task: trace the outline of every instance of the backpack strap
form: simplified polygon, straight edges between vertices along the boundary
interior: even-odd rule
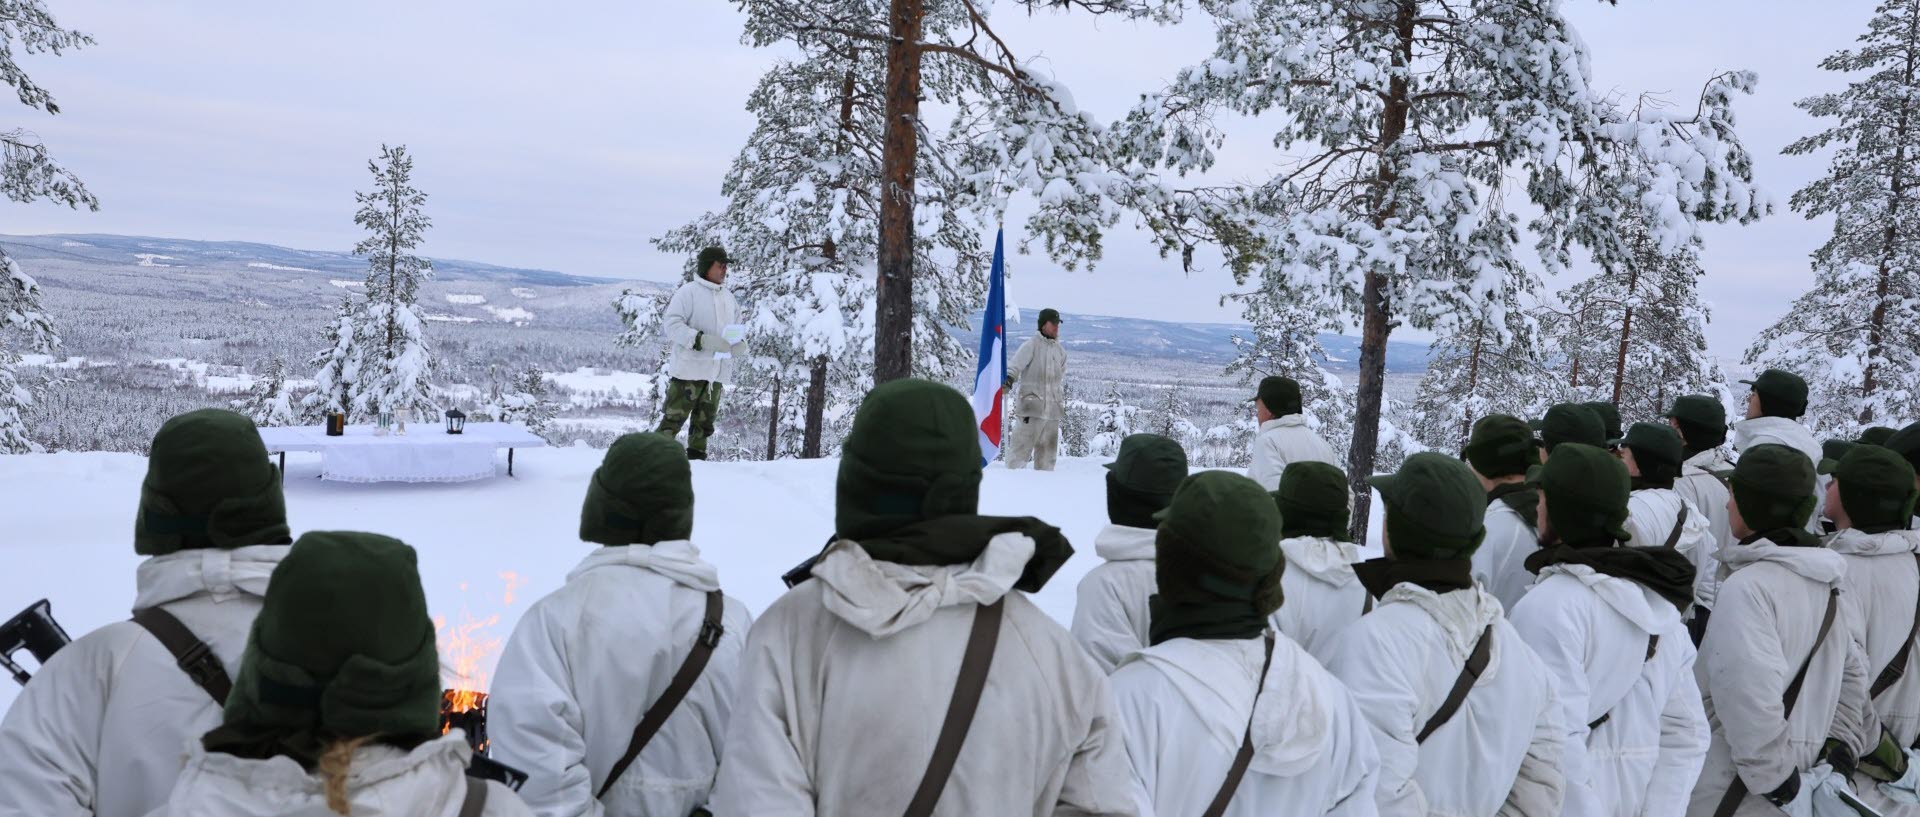
[[[1251,740],[1252,711],[1250,711],[1248,725],[1241,745],[1225,780],[1202,817],[1222,817],[1250,765],[1254,752],[1254,747]],[[1275,642],[1274,637],[1270,631],[1265,638],[1265,659],[1257,682],[1253,707],[1256,712],[1261,691],[1270,668]]]
[[[602,799],[650,741],[689,692],[703,671],[725,632],[723,624],[724,596],[718,589],[707,593],[704,618],[694,645],[662,694],[646,711],[635,728],[627,749],[612,768],[595,798]]]
[[[204,641],[200,639],[176,617],[158,606],[135,610],[131,620],[148,631],[172,654],[181,670],[210,696],[217,705],[224,706],[232,688],[232,683],[219,658]]]
[[[1830,630],[1836,613],[1839,590],[1834,588],[1830,590],[1825,613],[1812,647],[1796,674],[1783,693],[1784,714],[1783,719],[1790,717],[1796,705],[1800,690],[1812,661]],[[1713,817],[1732,817],[1749,791],[1745,783],[1736,773],[1730,786],[1713,813]]]
[[[1685,524],[1689,516],[1690,504],[1683,499],[1682,505],[1673,528],[1663,547],[1674,548],[1683,534]]]
[[[1903,677],[1913,649],[1916,636],[1920,634],[1920,599],[1917,599],[1914,620],[1907,637],[1900,649],[1878,675],[1870,688],[1870,699],[1876,699],[1889,688],[1895,684]],[[1920,562],[1920,553],[1916,553],[1916,560]]]
[[[1468,657],[1446,698],[1416,737],[1416,744],[1421,744],[1436,730],[1447,722],[1457,711],[1486,667],[1490,659],[1493,624],[1489,624],[1484,630]]]
[[[905,812],[905,817],[930,817],[951,774],[976,712],[992,661],[1000,631],[1005,601],[1003,597],[990,605],[977,606],[952,697],[929,763]]]
[[[1648,638],[1648,644],[1643,664],[1649,663],[1656,653],[1659,640],[1659,634],[1650,634]],[[1597,728],[1610,720],[1611,710],[1610,710],[1588,724],[1590,731]]]
[[[487,788],[486,781],[472,777],[465,777],[466,787],[463,801],[457,817],[481,817],[485,809],[487,798]]]

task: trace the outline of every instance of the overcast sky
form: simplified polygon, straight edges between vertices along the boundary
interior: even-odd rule
[[[739,44],[741,14],[727,0],[593,0],[540,4],[491,0],[339,0],[307,4],[228,1],[48,0],[61,22],[95,35],[98,45],[60,58],[22,57],[33,77],[53,92],[65,112],[54,118],[12,104],[0,110],[0,126],[34,129],[101,199],[100,213],[69,212],[47,204],[7,205],[0,233],[95,232],[263,242],[309,249],[345,249],[355,242],[353,191],[367,186],[366,162],[384,142],[408,144],[435,223],[424,250],[432,255],[609,277],[672,279],[683,260],[654,253],[646,240],[719,204],[718,182],[750,128],[744,97],[778,54]],[[1715,354],[1731,359],[1811,281],[1806,256],[1825,239],[1830,223],[1806,221],[1786,208],[1787,196],[1823,171],[1825,159],[1779,156],[1780,147],[1818,126],[1791,103],[1841,84],[1816,63],[1863,31],[1873,4],[1862,0],[1816,4],[1783,0],[1620,0],[1567,0],[1568,12],[1591,48],[1597,85],[1630,93],[1660,91],[1689,106],[1706,77],[1733,67],[1759,71],[1759,93],[1737,101],[1741,132],[1779,209],[1757,225],[1707,230],[1705,294],[1716,310],[1709,336]],[[1203,58],[1212,41],[1204,15],[1174,29],[1050,13],[1029,18],[1005,1],[996,27],[1016,51],[1043,57],[1084,108],[1108,120],[1179,67]],[[1186,276],[1133,229],[1111,235],[1105,262],[1093,272],[1066,273],[1037,256],[1017,257],[1012,296],[1023,307],[1177,320],[1238,321],[1237,313],[1216,303],[1233,282],[1222,272]],[[1269,133],[1247,121],[1228,131],[1226,167],[1254,178],[1270,160]]]

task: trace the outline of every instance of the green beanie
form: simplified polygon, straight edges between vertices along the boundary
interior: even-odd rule
[[[1759,395],[1762,415],[1798,419],[1805,413],[1808,399],[1808,387],[1805,381],[1797,375],[1780,369],[1767,369],[1751,380],[1739,381],[1751,386],[1753,392]]]
[[[1886,446],[1887,442],[1897,433],[1895,429],[1883,426],[1876,426],[1863,430],[1856,442],[1861,444],[1881,446]]]
[[[1169,504],[1175,491],[1188,472],[1188,462],[1185,452],[1177,442],[1161,435],[1141,433],[1128,436],[1123,440],[1115,461],[1106,465],[1107,504],[1109,520],[1114,524],[1138,528],[1156,528],[1154,515]]]
[[[1258,484],[1245,476],[1227,471],[1202,471],[1185,479],[1167,509],[1161,512],[1156,544],[1156,568],[1159,598],[1174,604],[1228,603],[1249,605],[1243,613],[1261,622],[1281,605],[1280,579],[1285,565],[1278,543],[1281,537],[1281,518],[1270,496]]]
[[[1920,470],[1920,420],[1904,427],[1887,439],[1883,445],[1905,459]]]
[[[974,514],[977,508],[983,461],[972,406],[954,388],[927,380],[908,378],[888,382],[871,390],[857,411],[850,433],[843,444],[836,489],[836,531],[839,537],[857,541],[889,532],[922,520],[957,514]]]
[[[286,754],[311,768],[330,741],[371,735],[405,748],[438,736],[441,686],[435,634],[418,573],[415,551],[398,540],[366,532],[311,532],[302,536],[274,570],[219,726],[202,739],[208,750],[257,759]]]
[[[1631,490],[1629,476],[1623,464],[1604,449],[1570,442],[1557,448],[1528,481],[1542,491],[1548,521],[1562,544],[1578,547],[1610,547],[1631,537],[1623,526],[1628,516],[1628,501]]]
[[[1834,438],[1822,441],[1822,456],[1818,467],[1819,473],[1825,474],[1833,471],[1850,450],[1859,444],[1845,439]]]
[[[1467,460],[1479,475],[1490,480],[1508,476],[1524,475],[1529,467],[1538,463],[1533,442],[1532,429],[1523,421],[1511,416],[1498,414],[1485,417],[1475,423],[1465,450]]]
[[[1257,391],[1257,398],[1274,417],[1282,417],[1302,413],[1302,400],[1301,389],[1297,381],[1291,378],[1280,376],[1267,376],[1260,381]]]
[[[1345,541],[1349,539],[1349,486],[1344,473],[1334,465],[1312,461],[1298,461],[1286,465],[1273,497],[1282,520],[1282,537],[1287,538],[1309,536]]]
[[[1728,432],[1725,408],[1718,399],[1705,395],[1686,395],[1675,399],[1671,409],[1663,416],[1674,420],[1678,425],[1685,449],[1690,456],[1699,452],[1718,448],[1726,442]]]
[[[710,269],[715,263],[730,264],[730,260],[723,248],[716,246],[711,246],[702,249],[698,254],[695,263],[695,277],[705,280]]]
[[[151,556],[196,548],[229,549],[258,544],[287,544],[290,539],[280,478],[251,419],[222,409],[202,409],[173,417],[162,426],[152,442],[135,528],[134,543],[136,554]]]
[[[1564,403],[1551,406],[1541,422],[1541,436],[1549,452],[1560,444],[1569,442],[1604,447],[1607,439],[1604,420],[1590,408],[1580,404]]]
[[[1613,403],[1606,401],[1594,401],[1580,404],[1590,409],[1595,415],[1601,419],[1605,438],[1609,440],[1621,437],[1623,432],[1621,417],[1617,408]]]
[[[1754,446],[1743,452],[1728,480],[1729,487],[1735,503],[1748,528],[1759,533],[1786,528],[1803,528],[1814,510],[1816,475],[1813,465],[1802,452],[1783,445],[1769,443]]]
[[[694,501],[688,460],[684,448],[673,438],[662,434],[647,432],[627,434],[615,440],[591,478],[581,513],[579,533],[581,540],[611,546],[638,544],[650,545],[663,541],[690,539],[692,530]]]
[[[1610,440],[1611,444],[1625,447],[1631,451],[1640,475],[1634,487],[1671,488],[1686,458],[1684,444],[1676,431],[1667,425],[1641,422],[1633,424],[1622,439]]]
[[[1039,313],[1036,328],[1044,327],[1047,323],[1057,323],[1061,322],[1061,315],[1056,309],[1050,308],[1043,308]]]
[[[1487,505],[1486,492],[1465,463],[1436,452],[1420,452],[1406,459],[1396,474],[1372,476],[1368,481],[1380,494],[1385,505],[1386,529],[1394,559],[1466,559],[1476,550],[1485,536],[1484,517]]]
[[[1853,527],[1870,534],[1907,529],[1911,522],[1916,501],[1915,468],[1889,449],[1871,445],[1857,445],[1846,453],[1831,471],[1838,483],[1841,503]]]

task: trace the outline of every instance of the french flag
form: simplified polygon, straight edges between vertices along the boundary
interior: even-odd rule
[[[980,445],[983,456],[983,467],[998,456],[1002,439],[1003,388],[1006,377],[1005,311],[1003,230],[997,232],[990,276],[989,294],[983,315],[976,377],[972,397],[972,403],[980,431]]]

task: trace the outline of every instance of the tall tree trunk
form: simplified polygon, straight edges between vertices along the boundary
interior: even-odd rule
[[[1861,426],[1869,426],[1876,417],[1870,400],[1877,389],[1876,364],[1885,354],[1884,339],[1888,296],[1890,289],[1891,268],[1897,253],[1899,213],[1908,181],[1905,171],[1906,140],[1910,126],[1911,103],[1905,103],[1899,111],[1894,134],[1894,156],[1890,173],[1889,196],[1880,257],[1876,272],[1876,294],[1869,324],[1868,351],[1863,367],[1862,384],[1862,406],[1858,419]],[[1902,87],[1911,87],[1915,77],[1917,60],[1920,56],[1920,8],[1909,11],[1908,30],[1905,41],[1905,60]]]
[[[765,459],[770,461],[776,459],[778,452],[778,434],[780,423],[780,406],[782,394],[782,377],[780,373],[776,373],[773,378],[771,408],[767,436],[767,445]]]
[[[1356,418],[1348,469],[1351,490],[1356,494],[1351,524],[1354,541],[1366,542],[1371,496],[1367,478],[1373,474],[1382,412],[1386,354],[1392,319],[1385,275],[1371,269],[1366,273],[1362,295],[1363,319],[1356,402]],[[1394,212],[1390,193],[1400,174],[1398,160],[1391,156],[1391,150],[1404,135],[1408,124],[1411,99],[1405,71],[1397,73],[1389,84],[1379,145],[1382,150],[1374,194],[1374,226],[1383,228]],[[1396,67],[1410,70],[1413,54],[1418,6],[1416,0],[1399,0],[1395,18],[1395,34],[1397,41]]]
[[[828,357],[824,354],[815,357],[810,364],[810,376],[807,393],[806,415],[802,454],[802,458],[819,458],[821,454],[824,419],[824,408],[827,396]]]
[[[912,376],[914,193],[922,29],[925,0],[892,0],[889,14],[891,37],[887,45],[885,119],[882,164],[882,190],[879,219],[874,374],[875,384]]]
[[[1484,337],[1484,321],[1476,321],[1475,334],[1470,360],[1466,396],[1470,398],[1476,393],[1478,373]],[[1470,438],[1472,424],[1474,419],[1469,407],[1463,406],[1460,436],[1460,446],[1463,451]]]
[[[1616,366],[1613,378],[1611,401],[1617,409],[1621,403],[1623,390],[1624,374],[1629,352],[1633,315],[1633,300],[1637,287],[1639,258],[1636,257],[1634,266],[1629,269],[1622,323]]]

